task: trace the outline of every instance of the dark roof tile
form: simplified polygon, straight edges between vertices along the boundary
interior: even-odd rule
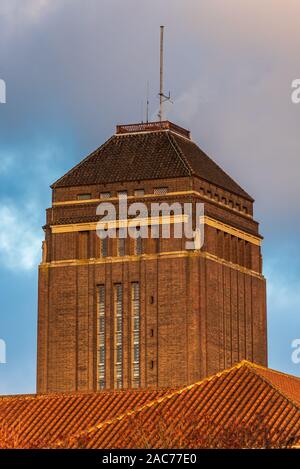
[[[163,179],[183,177],[194,175],[204,179],[214,184],[248,199],[253,200],[246,192],[190,139],[172,130],[157,130],[128,133],[120,133],[113,136],[105,143],[82,161],[51,186],[55,188],[120,182],[126,182],[138,180]]]

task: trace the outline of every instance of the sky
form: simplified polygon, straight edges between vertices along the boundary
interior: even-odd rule
[[[163,0],[0,0],[0,78],[6,82],[6,104],[0,104],[0,338],[6,342],[6,363],[0,364],[0,394],[28,393],[35,391],[37,301],[37,268],[41,258],[42,226],[45,221],[45,210],[51,203],[50,184],[108,138],[114,132],[115,124],[137,122],[144,118],[147,82],[149,86],[151,118],[155,120],[158,108],[159,66],[159,25],[165,24],[165,89],[171,92],[173,103],[166,106],[167,118],[191,130],[193,140],[244,187],[255,199],[255,217],[259,222],[263,237],[264,273],[267,279],[269,360],[270,367],[300,376],[300,365],[292,362],[292,341],[300,337],[300,207],[299,203],[300,137],[299,131],[300,105],[291,102],[291,82],[300,77],[299,51],[300,47],[299,20],[300,0]]]

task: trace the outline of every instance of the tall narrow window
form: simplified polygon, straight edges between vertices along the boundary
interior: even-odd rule
[[[78,233],[78,255],[79,259],[87,259],[88,257],[88,250],[89,236],[89,232],[87,231],[83,231]]]
[[[140,236],[138,236],[134,241],[135,252],[133,253],[136,255],[141,255],[143,252],[143,244],[142,237]]]
[[[123,325],[123,292],[121,283],[114,286],[114,311],[115,319],[114,317],[115,325],[115,351],[114,355],[115,361],[115,388],[121,388],[123,384],[123,368],[122,364],[123,358],[123,335],[122,331]]]
[[[97,327],[98,335],[97,339],[98,347],[98,389],[105,389],[105,286],[99,284],[97,294]]]
[[[125,238],[117,238],[118,246],[118,256],[125,256]]]
[[[247,241],[245,241],[245,266],[250,269],[251,269],[252,265],[251,256],[251,244]]]
[[[131,308],[132,340],[132,387],[136,388],[140,386],[140,286],[138,282],[131,283]]]
[[[107,257],[108,253],[108,239],[107,237],[105,238],[100,238],[100,257],[104,257],[103,258]]]

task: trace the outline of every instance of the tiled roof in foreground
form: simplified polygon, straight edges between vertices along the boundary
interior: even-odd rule
[[[151,403],[147,403],[132,413],[108,422],[103,422],[95,427],[90,429],[87,435],[87,448],[127,448],[144,447],[145,440],[150,447],[158,448],[164,446],[167,441],[170,447],[184,447],[195,438],[197,426],[206,434],[210,432],[209,438],[213,445],[218,445],[220,436],[226,426],[242,427],[246,424],[253,428],[259,427],[258,432],[262,433],[262,427],[268,432],[268,438],[275,445],[297,435],[296,442],[300,441],[300,379],[243,361],[239,364],[230,369],[187,387],[169,394]],[[163,440],[161,434],[163,429],[165,434]],[[79,443],[75,439],[74,448]]]
[[[217,446],[224,429],[231,426],[238,429],[248,425],[254,429],[259,421],[258,432],[268,435],[269,444],[277,444],[293,437],[293,441],[297,441],[300,434],[300,379],[244,361],[234,367],[179,390],[131,390],[116,392],[80,393],[6,397],[0,398],[0,413],[6,436],[17,432],[18,438],[16,446],[29,447],[71,447],[106,448],[185,447],[195,440],[195,430],[199,429],[212,444]],[[0,447],[5,446],[3,433],[0,440]]]
[[[5,396],[0,397],[0,411],[2,430],[0,426],[0,447],[13,444],[14,435],[17,434],[17,446],[28,448],[38,446],[46,447],[64,438],[68,438],[74,433],[82,431],[101,422],[112,419],[141,405],[159,398],[166,394],[166,390],[146,389],[142,390],[120,391],[105,391],[89,393],[58,393],[27,395]],[[1,441],[4,432],[7,442]]]
[[[110,139],[88,156],[52,185],[53,188],[143,180],[176,178],[194,175],[247,199],[254,200],[243,189],[208,156],[191,140],[188,131],[168,121],[162,122],[117,126],[117,132]]]

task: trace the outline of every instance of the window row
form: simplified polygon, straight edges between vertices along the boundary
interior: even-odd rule
[[[116,238],[117,242],[117,256],[122,257],[126,255],[126,243],[129,239],[121,238]],[[108,247],[110,239],[111,238],[103,238],[105,239],[100,239],[100,257],[103,258],[108,257]],[[139,237],[133,240],[134,247],[134,250],[133,255],[142,255],[143,253],[143,238]]]
[[[225,205],[228,205],[229,207],[239,211],[241,211],[246,214],[248,214],[248,208],[244,205],[243,205],[239,202],[235,202],[231,199],[228,199],[228,198],[224,196],[220,196],[218,193],[208,189],[200,188],[200,192],[201,194]]]
[[[248,242],[233,235],[228,234],[221,231],[217,229],[216,245],[214,251],[217,256],[233,263],[238,264],[245,267],[250,269],[253,267],[252,264],[251,243]]]
[[[168,243],[169,239],[157,238],[143,238],[140,236],[136,238],[126,237],[128,238],[121,238],[117,237],[113,238],[107,237],[102,239],[94,235],[94,232],[83,231],[78,232],[77,250],[77,254],[78,259],[101,258],[112,257],[135,256],[140,256],[146,253],[159,253],[168,250],[166,243]],[[170,238],[173,242],[175,239],[178,250],[181,248],[181,239]]]
[[[112,336],[113,343],[111,344],[113,349],[113,361],[107,371],[106,356],[106,347],[110,339],[107,337],[105,328],[106,320],[110,318],[110,311],[106,310],[105,285],[99,285],[97,288],[97,346],[97,380],[99,389],[105,389],[106,385],[106,377],[113,368],[114,383],[113,384],[114,388],[119,389],[123,387],[123,357],[124,353],[123,346],[123,310],[124,306],[123,295],[123,288],[122,284],[115,284],[113,292],[113,332]],[[131,308],[130,315],[131,339],[130,343],[131,347],[131,386],[135,388],[140,387],[140,285],[138,281],[131,283]]]
[[[116,196],[120,198],[125,197],[132,195],[136,197],[142,197],[146,194],[144,189],[137,189],[133,191],[133,195],[126,190],[117,191],[116,193],[108,192],[110,191],[105,192],[101,192],[99,196],[101,200],[102,199],[108,199]],[[158,187],[153,189],[153,194],[158,195],[163,195],[168,193],[168,188],[166,187]],[[77,199],[80,200],[87,200],[92,199],[92,194],[90,193],[82,193],[77,195]]]

